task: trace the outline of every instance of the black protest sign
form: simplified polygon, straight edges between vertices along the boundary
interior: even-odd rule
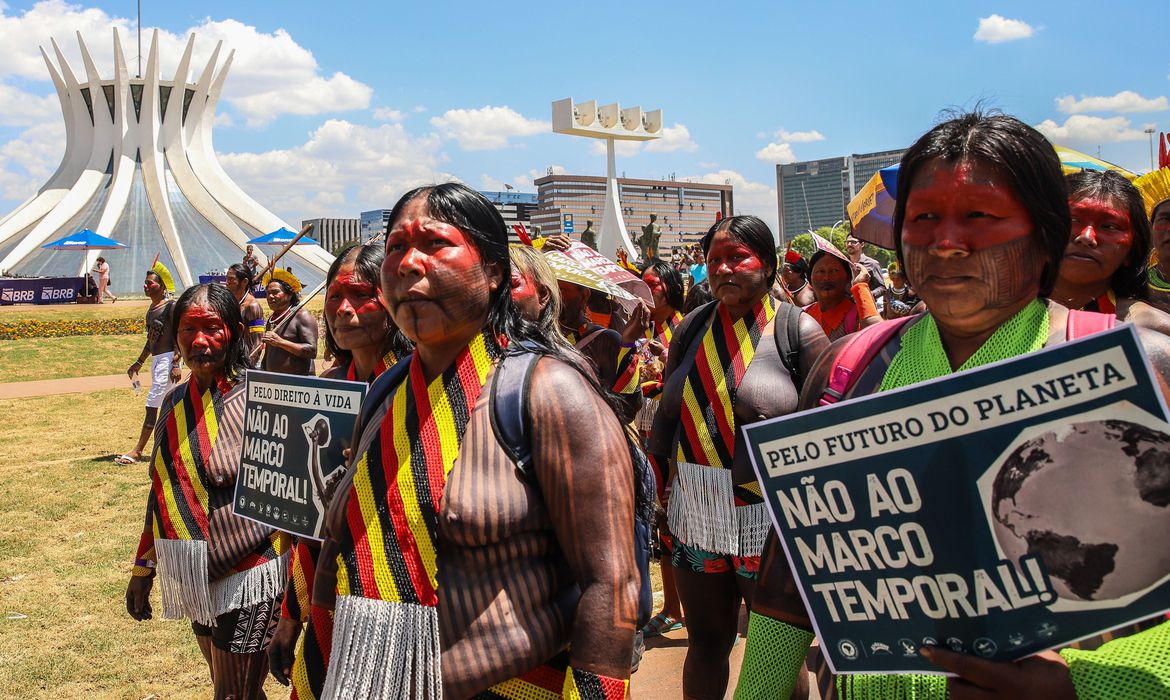
[[[1014,660],[1159,614],[1170,608],[1170,432],[1165,405],[1133,329],[1125,327],[946,378],[744,427],[752,458],[780,538],[831,667],[838,673],[938,672],[916,652],[923,644],[937,644],[997,661]]]
[[[234,503],[236,514],[291,533],[318,539],[324,522],[325,500],[322,496],[343,472],[344,462],[342,451],[350,446],[352,433],[367,386],[363,383],[248,370],[244,438]]]

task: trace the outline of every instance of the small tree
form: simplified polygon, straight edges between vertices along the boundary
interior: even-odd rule
[[[339,256],[345,249],[353,245],[357,245],[361,242],[357,240],[349,240],[342,242],[335,246],[329,252],[335,257]]]

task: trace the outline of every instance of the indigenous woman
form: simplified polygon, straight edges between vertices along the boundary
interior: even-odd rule
[[[371,382],[411,351],[410,343],[391,322],[381,292],[380,272],[385,253],[380,245],[355,246],[344,250],[334,261],[327,274],[324,314],[326,346],[337,360],[337,365],[322,375],[327,378]],[[320,697],[323,688],[332,634],[332,617],[329,611],[310,605],[320,545],[312,540],[298,537],[293,549],[281,618],[269,648],[272,675],[279,681],[293,686],[292,698],[304,700]],[[342,465],[328,465],[337,470],[331,475],[322,474],[325,505],[342,474]],[[296,646],[303,626],[306,634]]]
[[[716,301],[690,313],[674,331],[666,367],[662,402],[651,433],[649,450],[658,465],[669,465],[674,476],[668,505],[675,582],[687,617],[689,644],[683,675],[684,695],[689,698],[722,698],[728,681],[728,658],[735,639],[741,598],[750,606],[762,545],[770,523],[739,427],[796,410],[800,381],[829,342],[813,319],[769,295],[778,271],[774,240],[766,224],[752,215],[723,218],[701,239],[711,288]],[[774,322],[794,316],[799,326],[799,349],[793,373],[779,353]]]
[[[684,291],[681,273],[671,265],[656,258],[642,273],[642,278],[649,288],[654,306],[650,311],[636,311],[623,332],[623,348],[636,348],[641,362],[640,377],[644,401],[635,421],[643,439],[648,439],[655,415],[660,405],[663,384],[662,375],[674,330],[683,318]],[[681,604],[674,584],[671,557],[672,538],[665,521],[665,511],[661,511],[659,519],[659,542],[664,601],[662,610],[641,629],[645,639],[684,627]],[[661,470],[657,475],[660,491],[666,486]],[[663,492],[664,503],[669,497]]]
[[[1055,150],[1041,134],[1013,117],[968,114],[936,126],[909,149],[902,159],[894,222],[898,258],[929,311],[905,325],[859,376],[845,398],[898,388],[1035,351],[1066,340],[1069,309],[1049,300],[1071,228],[1066,191]],[[1042,653],[1014,663],[993,662],[932,647],[919,650],[925,658],[955,676],[847,676],[834,681],[825,669],[818,669],[822,698],[1063,698],[1074,698],[1078,689],[1098,691],[1083,697],[1153,697],[1164,694],[1170,666],[1170,622],[1104,645],[1096,652],[1068,649]],[[788,698],[812,636],[811,625],[775,535],[767,546],[736,698]],[[818,404],[844,342],[837,342],[821,357],[802,393],[802,407]],[[1162,335],[1138,329],[1151,362],[1163,376],[1170,367],[1170,342]]]
[[[1133,183],[1140,191],[1145,202],[1152,229],[1152,251],[1148,274],[1149,298],[1151,304],[1163,311],[1170,312],[1170,164],[1163,162],[1161,168],[1136,179]]]
[[[303,286],[291,272],[277,268],[266,279],[266,299],[272,312],[261,340],[265,348],[261,369],[267,371],[298,375],[314,375],[314,362],[317,352],[318,328],[316,320],[308,310],[303,308],[294,313],[293,309],[300,303],[299,293]]]
[[[323,698],[471,697],[528,698],[560,693],[573,697],[623,697],[626,692],[636,613],[637,578],[632,533],[634,494],[631,459],[621,425],[582,359],[561,343],[547,341],[513,304],[506,226],[490,201],[461,184],[444,184],[411,190],[391,210],[381,285],[394,323],[416,344],[408,365],[375,382],[351,466],[330,508],[313,601],[335,610],[332,650]],[[493,375],[506,352],[511,363],[537,353],[526,401],[532,458],[525,472],[509,456],[493,428]]]
[[[511,245],[510,250],[510,258],[512,265],[510,285],[513,301],[520,313],[528,320],[537,325],[550,341],[560,336],[559,319],[561,304],[559,291],[555,273],[545,259],[542,253],[535,248],[525,245]]]
[[[796,304],[802,307],[808,306],[816,302],[816,296],[809,282],[809,263],[798,253],[790,248],[786,251],[781,276],[784,284]]]
[[[881,321],[870,288],[869,280],[870,274],[865,265],[853,263],[846,257],[825,241],[811,257],[812,285],[817,301],[803,308],[819,323],[830,340],[835,340]]]
[[[189,287],[175,304],[173,340],[191,372],[190,379],[167,395],[161,408],[150,469],[151,483],[145,523],[126,596],[127,612],[138,621],[152,617],[149,595],[156,577],[160,582],[164,618],[189,618],[201,650],[210,667],[216,698],[260,698],[267,667],[266,645],[277,619],[287,568],[287,539],[279,531],[233,515],[231,504],[239,468],[244,424],[245,392],[241,374],[247,367],[243,341],[244,328],[236,299],[220,284]]]
[[[1113,171],[1084,171],[1066,176],[1072,227],[1058,277],[1051,298],[1069,308],[1082,309],[1117,315],[1118,320],[1124,320],[1165,333],[1170,331],[1170,316],[1148,304],[1146,263],[1150,246],[1151,231],[1141,194],[1126,178]]]

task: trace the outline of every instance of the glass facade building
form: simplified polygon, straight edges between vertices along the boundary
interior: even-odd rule
[[[885,151],[776,165],[777,193],[781,239],[780,244],[784,245],[796,235],[823,227],[830,227],[846,219],[846,205],[879,169],[900,163],[904,150]]]

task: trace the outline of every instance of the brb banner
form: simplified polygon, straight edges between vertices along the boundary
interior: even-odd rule
[[[938,672],[917,653],[921,645],[939,645],[995,661],[1010,661],[1157,615],[1170,608],[1170,435],[1164,403],[1132,327],[1128,326],[942,379],[744,427],[754,464],[792,571],[832,669],[838,674]]]
[[[35,304],[52,304],[71,303],[77,300],[83,286],[83,278],[32,278],[0,279],[0,305],[9,305],[22,303]]]

